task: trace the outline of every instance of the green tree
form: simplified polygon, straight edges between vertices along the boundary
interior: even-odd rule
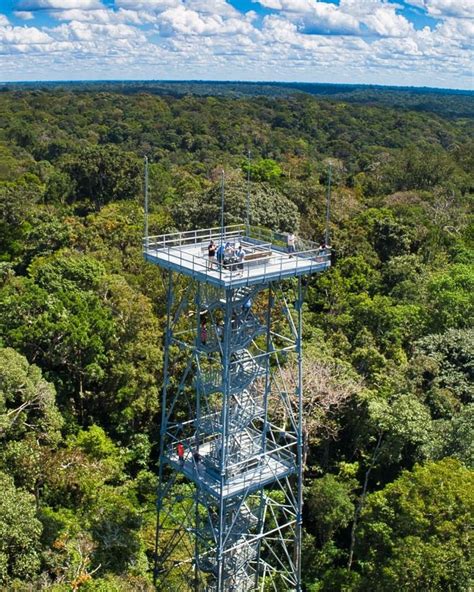
[[[378,462],[385,465],[396,465],[403,459],[405,463],[410,465],[417,460],[422,460],[428,456],[433,438],[433,430],[429,410],[413,394],[402,394],[393,397],[389,400],[375,397],[368,402],[369,412],[370,417],[379,432],[383,433],[382,443],[377,458]]]
[[[25,246],[26,237],[31,229],[31,219],[34,208],[42,198],[42,188],[35,182],[27,182],[15,181],[17,182],[0,183],[0,208],[2,215],[0,218],[0,261],[12,261],[16,263],[21,259],[22,253]]]
[[[108,426],[113,423],[122,434],[127,433],[130,437],[146,416],[149,423],[157,407],[156,391],[162,364],[159,343],[160,332],[150,300],[130,287],[123,277],[106,274],[104,266],[91,257],[64,252],[48,258],[38,259],[30,266],[31,278],[14,279],[7,284],[0,295],[5,306],[0,310],[0,330],[5,343],[18,349],[39,364],[56,385],[62,407],[70,410],[82,423],[89,414],[95,421]]]
[[[309,529],[316,534],[320,545],[326,544],[333,538],[336,531],[349,525],[354,513],[353,490],[355,483],[347,480],[342,480],[331,474],[327,474],[322,477],[313,481],[306,491],[306,510],[308,514],[307,524]]]
[[[454,264],[444,270],[435,272],[430,279],[427,286],[427,305],[430,315],[430,328],[433,333],[441,333],[451,328],[467,328],[471,326],[474,315],[474,270],[472,266],[464,264]]]
[[[103,487],[94,504],[94,510],[91,516],[92,530],[98,548],[95,554],[95,561],[105,570],[120,573],[129,571],[145,574],[148,568],[147,560],[139,536],[139,531],[142,521],[139,510],[124,496],[108,487]]]
[[[298,210],[294,203],[273,187],[266,183],[260,185],[252,184],[250,199],[250,220],[252,225],[263,226],[278,231],[296,230],[299,225],[299,215]],[[220,208],[221,202],[220,187],[217,183],[213,188],[203,195],[186,195],[184,199],[175,202],[170,209],[179,227],[211,227],[220,225]],[[225,191],[225,225],[241,223],[246,219],[246,193],[241,183],[237,184],[233,183],[227,183]]]
[[[438,462],[430,462],[423,466],[416,466],[412,472],[405,471],[399,478],[380,491],[369,495],[361,517],[359,537],[356,552],[363,581],[358,589],[385,592],[414,589],[429,592],[450,590],[461,592],[468,589],[472,570],[471,559],[470,524],[474,510],[472,492],[474,485],[474,475],[459,462],[451,459],[445,459]]]
[[[474,470],[474,404],[470,403],[462,407],[459,413],[455,414],[450,420],[437,420],[433,422],[433,427],[437,440],[434,445],[432,454],[434,458],[442,458],[447,456],[456,458],[460,460],[467,466]]]
[[[60,430],[63,420],[56,406],[54,387],[43,378],[40,370],[37,366],[29,364],[26,358],[10,348],[0,348],[0,439],[19,439],[28,434],[34,433],[37,440],[55,443],[60,439]]]
[[[68,156],[62,165],[63,169],[71,178],[74,184],[73,199],[78,200],[90,200],[97,208],[113,200],[133,199],[139,193],[141,185],[141,167],[138,158],[133,154],[125,152],[115,146],[107,145],[105,146],[88,146],[80,151],[76,156]]]
[[[248,161],[242,165],[243,172],[247,175],[250,168],[250,177],[253,181],[260,182],[265,181],[274,184],[279,180],[283,173],[282,169],[278,163],[271,159],[260,159],[255,162],[251,162],[249,167]]]
[[[411,244],[414,238],[415,231],[397,219],[393,211],[387,208],[369,208],[357,217],[356,224],[365,232],[367,237],[381,261],[386,261],[392,257],[404,255],[409,253]]]
[[[7,590],[14,579],[18,578],[24,581],[28,581],[40,570],[40,538],[42,527],[36,516],[34,497],[20,489],[16,489],[12,477],[0,471],[0,585]]]
[[[460,410],[461,406],[474,401],[474,374],[472,362],[474,358],[474,329],[450,329],[444,333],[431,335],[422,338],[415,343],[410,372],[413,385],[420,397],[424,399],[435,419],[448,418]]]
[[[52,272],[38,279],[41,285],[30,279],[17,280],[3,290],[0,328],[4,342],[19,350],[40,365],[47,374],[55,383],[62,397],[75,396],[78,411],[82,413],[85,393],[103,380],[107,359],[107,353],[113,341],[114,327],[110,311],[102,305],[98,296],[92,290],[81,290],[65,277],[63,282]],[[51,284],[43,283],[47,276]]]

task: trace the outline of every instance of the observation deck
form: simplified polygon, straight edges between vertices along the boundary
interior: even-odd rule
[[[321,272],[329,268],[331,256],[329,248],[321,249],[316,243],[297,237],[296,242],[296,252],[288,253],[287,236],[268,229],[252,226],[248,228],[244,224],[204,229],[146,237],[143,244],[145,260],[170,270],[175,271],[220,288],[237,288],[287,279],[293,277]],[[228,261],[218,262],[216,258],[210,263],[207,247],[212,239],[217,246],[229,244],[234,249],[241,245],[245,253],[241,269],[238,261]]]
[[[164,458],[173,468],[186,476],[189,480],[199,484],[209,494],[218,500],[221,495],[225,499],[234,499],[240,496],[249,494],[286,477],[296,472],[295,455],[289,450],[295,447],[295,442],[277,447],[269,443],[267,451],[256,451],[252,454],[244,448],[243,455],[248,454],[246,458],[237,461],[226,467],[223,490],[221,488],[220,481],[219,464],[212,455],[213,443],[220,447],[221,441],[218,437],[214,437],[201,444],[199,451],[203,461],[196,463],[190,452],[185,457],[184,462],[180,463],[177,454],[173,451],[167,451]],[[192,442],[183,441],[186,446],[192,445]]]

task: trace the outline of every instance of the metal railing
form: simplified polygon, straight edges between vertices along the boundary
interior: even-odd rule
[[[251,486],[258,485],[261,479],[268,480],[269,476],[277,478],[277,474],[294,466],[296,441],[292,441],[279,445],[267,440],[266,450],[262,449],[261,435],[256,432],[254,440],[250,446],[249,442],[241,442],[240,451],[236,452],[239,443],[235,442],[236,448],[235,452],[228,455],[225,470],[226,486],[232,486],[237,480],[240,489],[245,489]],[[191,471],[196,478],[203,479],[212,487],[216,487],[219,481],[219,453],[222,448],[222,438],[215,435],[201,436],[198,443],[195,436],[181,440],[185,450],[182,468],[183,472]],[[168,447],[165,454],[168,459],[178,463],[178,458],[174,444]],[[200,461],[195,460],[194,451],[200,451]],[[272,463],[276,463],[278,467],[272,467]]]
[[[222,231],[222,227],[214,227],[206,229],[199,229],[188,231],[178,232],[146,237],[144,239],[144,246],[150,249],[162,249],[172,247],[196,244],[200,244],[206,241],[214,240],[215,241],[225,241],[239,236],[245,234],[245,225],[239,224],[227,226]]]
[[[330,248],[322,248],[314,242],[299,238],[295,239],[298,251],[287,253],[286,235],[268,229],[251,226],[247,235],[245,225],[232,225],[222,229],[218,227],[146,237],[143,242],[145,253],[158,256],[179,267],[192,273],[212,276],[230,283],[239,283],[243,280],[258,276],[264,281],[267,277],[276,278],[288,275],[302,267],[307,273],[330,265]],[[262,253],[261,259],[251,257],[240,262],[219,262],[215,256],[211,262],[207,255],[207,243],[212,239],[219,245],[229,243],[234,246],[240,244],[252,254]]]

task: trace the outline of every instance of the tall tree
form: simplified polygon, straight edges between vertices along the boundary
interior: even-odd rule
[[[445,459],[438,462],[430,462],[423,466],[416,466],[412,472],[406,471],[396,480],[378,492],[370,494],[362,514],[356,556],[363,577],[360,590],[372,590],[376,592],[393,592],[401,590],[419,590],[429,592],[462,592],[468,589],[472,570],[472,545],[470,525],[474,511],[474,501],[472,494],[474,487],[474,475],[457,460]]]

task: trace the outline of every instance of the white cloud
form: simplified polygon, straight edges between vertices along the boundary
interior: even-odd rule
[[[25,11],[31,11],[43,9],[57,9],[61,10],[76,9],[90,9],[99,8],[102,6],[99,0],[21,0],[18,7]]]
[[[406,18],[400,15],[396,14],[395,10],[387,7],[388,8],[377,8],[374,13],[366,16],[361,19],[364,24],[372,31],[381,36],[394,37],[405,37],[415,31],[412,24],[408,22]]]
[[[9,25],[9,21],[7,17],[5,15],[1,14],[0,15],[0,27],[1,27]]]
[[[86,9],[71,8],[73,9],[63,10],[55,13],[54,18],[61,21],[70,21],[93,22],[110,23],[114,14],[111,10],[102,9],[84,10]]]
[[[225,0],[183,0],[185,7],[203,14],[215,14],[225,17],[230,17],[239,18],[242,14]]]
[[[254,0],[252,1],[257,2],[263,6],[270,9],[280,10],[289,12],[304,13],[311,11],[315,3],[310,0]]]
[[[253,0],[268,8],[278,10],[289,20],[296,23],[302,32],[320,34],[359,35],[363,34],[363,26],[370,32],[377,35],[401,37],[408,34],[414,29],[405,17],[396,13],[397,5],[389,4],[383,0],[341,0],[339,5],[330,4],[325,2],[317,2],[313,0]]]
[[[52,42],[53,40],[49,35],[35,27],[17,27],[8,26],[4,27],[0,27],[0,45],[28,45],[34,46],[40,44],[46,44]]]
[[[220,15],[210,14],[203,14],[196,11],[187,9],[183,5],[167,10],[160,14],[159,23],[160,30],[167,35],[175,33],[186,35],[219,35],[248,34],[252,33],[253,28],[249,23],[242,19],[230,18],[224,19]]]
[[[298,24],[299,28],[309,33],[318,32],[349,34],[357,33],[359,29],[357,20],[352,15],[342,12],[337,6],[323,2],[315,2],[312,0],[252,0],[267,8],[278,10],[284,13],[285,18]]]
[[[408,4],[426,10],[428,14],[434,17],[446,17],[469,18],[474,18],[474,4],[473,0],[406,0]]]
[[[115,7],[137,11],[142,15],[144,10],[149,13],[158,14],[167,10],[177,8],[191,10],[203,15],[215,15],[232,18],[241,18],[241,13],[225,0],[212,0],[211,2],[207,0],[115,0]]]
[[[56,20],[65,21],[74,21],[95,23],[104,24],[125,23],[132,24],[137,26],[149,23],[155,23],[156,17],[147,12],[122,9],[115,11],[104,9],[90,10],[73,9],[55,12],[54,16]]]
[[[448,18],[443,23],[438,26],[436,30],[441,37],[449,39],[454,43],[461,43],[466,48],[470,48],[474,47],[474,22],[466,19],[460,19]]]
[[[34,16],[32,12],[28,11],[14,11],[14,16],[22,20],[26,20],[25,21],[34,19]]]
[[[165,10],[169,8],[175,7],[181,4],[180,0],[115,0],[115,7],[120,8],[135,10],[146,10],[161,11]]]
[[[49,30],[50,34],[65,40],[76,41],[102,41],[106,40],[109,42],[118,39],[132,39],[144,42],[146,39],[144,34],[133,27],[122,24],[93,24],[76,21],[71,22]]]
[[[49,27],[11,27],[6,18],[0,16],[0,70],[2,79],[60,78],[196,78],[274,80],[282,79],[469,87],[472,77],[468,44],[474,35],[470,19],[449,16],[444,1],[444,15],[435,27],[417,30],[400,12],[397,4],[383,0],[340,0],[339,5],[313,0],[259,0],[273,12],[261,19],[252,11],[242,13],[223,0],[116,0],[113,9],[96,0],[29,0],[30,5],[51,9],[48,14],[57,22]],[[440,6],[441,0],[428,0],[432,10]],[[464,11],[463,0],[458,0],[457,13]]]
[[[320,31],[337,32],[341,34],[356,33],[359,31],[359,24],[356,18],[349,14],[345,13],[333,4],[318,3],[313,4],[310,12],[303,21],[305,29],[309,31],[313,29]]]
[[[282,8],[282,4],[280,0],[251,0],[255,3],[257,3],[261,5],[266,8],[277,10],[281,10]]]

